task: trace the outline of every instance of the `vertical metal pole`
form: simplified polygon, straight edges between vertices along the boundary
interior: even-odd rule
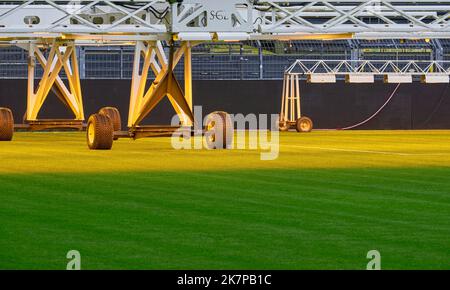
[[[286,74],[286,90],[285,99],[284,116],[285,120],[288,121],[289,115],[288,116],[289,104],[289,98],[290,92],[289,94],[290,86],[289,84],[290,80],[290,75],[288,74]]]
[[[174,45],[175,45],[173,40],[170,40],[169,43],[169,57],[167,71],[168,71],[168,75],[173,73],[174,69],[174,59],[175,49]],[[172,79],[170,76],[167,80],[167,86],[165,90],[167,92],[169,92],[169,88],[171,88],[172,84]]]
[[[435,51],[434,52],[434,57],[436,62],[443,67],[444,67],[443,63],[442,62],[444,59],[444,50],[441,41],[438,39],[433,39],[432,42],[434,44],[433,46]]]
[[[299,80],[299,75],[297,75],[295,76],[296,88],[296,98],[297,114],[296,119],[299,119],[301,116],[301,102],[300,104],[301,98]]]
[[[184,78],[185,88],[184,92],[186,101],[188,104],[191,111],[192,111],[193,107],[192,85],[192,49],[191,44],[192,43],[188,42],[186,44],[186,48],[184,54]],[[189,118],[185,118],[186,125],[191,126],[193,125]]]
[[[432,42],[434,44],[433,46],[435,50],[434,55],[436,61],[441,62],[442,62],[444,58],[443,55],[443,47],[440,40],[438,39],[433,39]]]
[[[244,77],[243,70],[243,60],[244,62],[243,53],[243,45],[244,44],[240,43],[240,60],[239,64],[241,65],[239,65],[240,71],[240,78],[242,81]]]
[[[281,106],[280,117],[280,121],[285,121],[286,116],[284,114],[285,103],[286,93],[286,82],[287,74],[284,75],[283,84],[282,97]]]
[[[28,55],[28,65],[27,96],[27,107],[25,120],[30,120],[31,118],[33,104],[35,101],[34,99],[36,98],[35,93],[34,87],[35,67],[36,60],[35,56],[35,52],[36,46],[33,42],[29,44]]]
[[[294,75],[291,75],[291,91],[289,100],[291,105],[291,117],[289,121],[293,122],[294,120],[295,122],[294,113],[295,109],[294,104],[295,92],[295,88],[294,83],[295,83],[294,79]]]
[[[120,79],[123,79],[124,78],[123,71],[123,47],[120,47]]]
[[[141,76],[139,73],[141,54],[142,49],[145,47],[144,43],[141,41],[137,41],[136,44],[134,54],[133,67],[131,81],[131,86],[130,101],[128,119],[128,127],[133,127],[135,120],[136,110],[141,100],[139,93],[142,86],[141,80]]]
[[[259,79],[263,80],[262,79],[264,78],[263,63],[263,52],[261,44],[261,43],[258,39],[257,43],[258,47],[259,61]]]
[[[351,50],[350,49],[350,54],[351,66],[354,68],[358,67],[357,66],[357,62],[359,58],[359,49],[357,44],[352,40],[347,40],[348,43]]]
[[[66,71],[67,78],[70,86],[72,95],[74,95],[76,102],[76,109],[71,109],[74,111],[77,120],[84,120],[84,112],[82,94],[80,78],[79,67],[77,57],[77,50],[74,42],[69,45],[72,47],[70,58],[71,59],[67,61],[72,70],[72,73]],[[66,67],[63,68],[66,70]]]
[[[86,74],[85,55],[85,47],[80,47],[79,50],[79,69],[80,79],[84,79],[86,78]]]

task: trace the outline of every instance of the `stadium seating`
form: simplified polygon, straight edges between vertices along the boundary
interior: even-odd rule
[[[236,79],[282,79],[284,71],[297,59],[315,59],[338,60],[347,59],[388,60],[450,60],[450,40],[387,40],[348,40],[326,41],[307,40],[301,41],[253,41],[226,43],[227,42],[201,44],[194,48],[192,59],[194,80]],[[132,47],[78,47],[78,53],[80,65],[81,79],[130,79],[134,52]],[[19,48],[9,47],[0,48],[0,78],[11,78],[18,79],[27,77],[27,55],[25,51]],[[183,62],[176,67],[176,73],[181,80],[183,76]],[[36,73],[41,74],[39,68]]]

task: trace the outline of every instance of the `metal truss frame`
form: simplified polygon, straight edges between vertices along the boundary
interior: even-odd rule
[[[410,74],[414,75],[441,74],[450,75],[450,61],[427,61],[405,60],[318,60],[298,59],[286,71],[286,73],[293,74],[297,73],[302,74],[312,74],[317,73],[330,74],[334,74],[363,73],[381,75],[389,73]]]
[[[180,47],[175,50],[172,44],[170,48],[169,58],[166,57],[164,50],[160,42],[137,42],[135,52],[130,99],[130,103],[128,119],[128,127],[133,128],[139,126],[139,124],[156,106],[166,95],[184,126],[188,126],[192,125],[194,121],[192,109],[192,87],[191,64],[191,50],[193,43],[187,42],[183,42]],[[183,56],[184,54],[185,82],[183,91],[175,76],[173,71]],[[155,77],[147,92],[146,90],[149,70],[152,70]]]
[[[31,43],[21,46],[29,52],[28,71],[28,81],[27,108],[25,121],[36,121],[40,111],[51,89],[65,106],[71,110],[75,116],[75,120],[84,120],[84,114],[81,87],[79,73],[75,44],[72,42],[59,42],[53,39],[47,59],[40,46],[35,43]],[[36,90],[35,87],[35,76],[36,60],[43,67],[43,72]],[[69,89],[58,74],[63,68],[69,85]]]
[[[350,33],[356,38],[391,38],[402,37],[406,38],[435,37],[448,37],[450,28],[450,1],[438,1],[422,0],[413,2],[393,0],[329,0],[325,1],[266,0],[257,2],[255,9],[262,12],[256,19],[259,20],[259,31],[264,34],[315,33],[315,34]]]
[[[301,101],[299,79],[300,79],[298,74],[291,74],[287,73],[284,75],[283,86],[282,98],[281,105],[281,110],[279,120],[280,123],[288,122],[293,123],[301,117]]]
[[[167,28],[158,17],[153,16],[149,11],[159,11],[159,9],[169,9],[168,3],[163,0],[136,0],[132,3],[140,6],[126,6],[131,5],[130,1],[120,0],[87,0],[57,0],[22,0],[10,1],[0,0],[0,34],[3,38],[10,37],[30,37],[35,36],[59,37],[63,34],[76,34],[80,35],[99,34],[118,34],[123,33],[134,35],[141,33],[147,33],[159,36],[167,34]]]
[[[450,38],[450,0],[433,1],[429,0],[419,0],[411,2],[395,0],[333,0],[311,1],[283,0],[233,0],[221,1],[199,0],[187,0],[171,4],[165,0],[81,0],[0,0],[0,42],[24,39],[35,39],[41,37],[51,38],[64,37],[68,39],[103,41],[169,40],[176,36],[179,40],[194,41],[261,39],[344,38]]]
[[[450,61],[426,61],[404,60],[297,60],[286,70],[285,74],[292,75],[306,75],[310,82],[336,82],[336,76],[344,76],[348,82],[374,82],[374,76],[384,76],[386,81],[389,82],[411,82],[414,76],[419,76],[423,82],[430,83],[448,83],[450,74]]]

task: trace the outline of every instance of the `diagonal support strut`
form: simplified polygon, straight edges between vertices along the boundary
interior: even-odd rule
[[[129,127],[136,127],[161,101],[166,95],[184,125],[189,126],[194,123],[194,118],[192,110],[192,98],[191,55],[191,43],[185,42],[176,51],[172,44],[170,48],[169,59],[167,60],[160,42],[138,42],[136,46],[134,65],[133,70],[129,117],[128,122]],[[185,63],[185,84],[184,91],[175,76],[173,70],[183,56]],[[153,71],[155,78],[147,91],[145,92],[149,68]]]
[[[75,45],[73,42],[64,43],[53,40],[48,58],[46,58],[39,47],[35,43],[31,43],[23,48],[27,49],[29,53],[28,74],[27,112],[25,117],[26,121],[36,121],[40,111],[51,89],[62,102],[62,103],[72,111],[76,120],[84,120],[84,114],[79,73]],[[43,74],[36,91],[34,84],[35,76],[36,59],[43,68]],[[69,87],[69,89],[58,74],[64,69]]]

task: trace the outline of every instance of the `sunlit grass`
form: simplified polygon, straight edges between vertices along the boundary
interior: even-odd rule
[[[310,134],[282,133],[279,158],[273,161],[260,161],[261,150],[173,150],[169,138],[133,140],[118,140],[111,151],[88,151],[83,133],[17,133],[14,142],[0,144],[0,269],[64,269],[67,262],[66,253],[73,249],[81,251],[83,269],[364,269],[367,262],[366,253],[373,248],[381,252],[383,269],[449,269],[450,197],[450,131],[317,131]]]
[[[286,169],[311,168],[393,167],[450,166],[450,131],[317,131],[310,134],[284,133],[280,135],[280,151],[278,159],[271,161],[261,161],[261,153],[267,150],[177,150],[172,149],[170,138],[156,138],[135,140],[123,139],[115,142],[112,151],[89,151],[86,144],[84,133],[16,133],[14,142],[0,143],[0,173],[59,172],[91,172],[177,170],[228,170],[254,168],[263,169],[282,168]]]

